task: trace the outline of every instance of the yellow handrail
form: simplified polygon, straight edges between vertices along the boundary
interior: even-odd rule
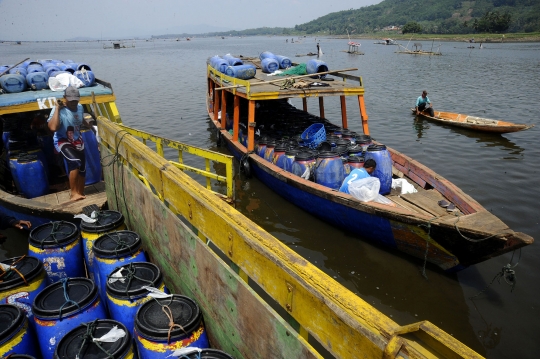
[[[226,195],[228,199],[234,199],[233,172],[233,156],[223,154],[183,143],[158,136],[120,124],[116,124],[124,130],[134,136],[142,139],[142,143],[147,145],[147,141],[152,141],[156,147],[156,151],[161,157],[165,158],[163,150],[164,146],[178,150],[178,161],[168,161],[180,170],[186,170],[202,176],[206,177],[206,188],[212,191],[211,186],[211,179],[226,183],[227,192]],[[198,168],[184,164],[183,154],[185,152],[205,159],[205,169]],[[210,171],[210,161],[213,161],[224,164],[226,169],[226,175],[222,176]]]

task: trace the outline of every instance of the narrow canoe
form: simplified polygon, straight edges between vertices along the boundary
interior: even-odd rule
[[[508,133],[526,130],[534,126],[535,125],[516,124],[504,121],[485,118],[450,112],[434,111],[434,118],[425,112],[420,112],[419,116],[437,122],[469,129],[471,130],[495,133]],[[414,115],[416,110],[412,109]]]

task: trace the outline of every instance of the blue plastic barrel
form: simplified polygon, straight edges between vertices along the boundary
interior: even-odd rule
[[[36,62],[31,62],[27,67],[27,73],[38,72],[43,72],[44,70],[43,66],[40,63]]]
[[[73,63],[68,63],[60,64],[56,65],[60,68],[60,70],[68,72],[72,74],[76,71],[77,71],[78,63],[75,63],[71,62]]]
[[[41,357],[39,356],[35,357],[31,355],[21,354],[13,354],[11,355],[10,355],[9,359],[36,359]]]
[[[126,229],[126,225],[124,223],[124,217],[121,212],[110,210],[103,210],[95,213],[95,222],[92,223],[83,221],[82,220],[80,225],[84,256],[90,279],[94,279],[94,259],[93,244],[98,238],[107,233]]]
[[[279,64],[277,60],[273,58],[264,58],[261,62],[261,67],[263,72],[266,73],[272,73],[279,69]]]
[[[57,66],[51,66],[47,68],[46,69],[45,71],[50,78],[50,73],[57,71],[55,72],[63,71]]]
[[[47,178],[49,175],[49,163],[46,155],[41,148],[37,147],[29,149],[28,148],[27,154],[30,155],[35,155],[42,164],[44,167]]]
[[[219,60],[223,60],[224,59],[217,55],[213,56],[209,59],[209,63],[213,68],[214,66],[214,62]]]
[[[7,72],[10,74],[19,74],[25,77],[28,73],[26,69],[22,67],[14,67]]]
[[[268,58],[276,59],[276,55],[269,51],[264,51],[259,55],[259,59],[262,61],[263,59]]]
[[[273,140],[268,140],[270,141],[267,141],[266,147],[264,151],[264,155],[263,158],[268,161],[271,162],[273,161],[274,151],[276,144],[277,143]]]
[[[379,192],[382,196],[391,192],[392,172],[392,162],[390,154],[384,145],[371,145],[367,148],[367,152],[365,154],[365,160],[372,159],[376,161],[376,166],[374,171],[371,176],[379,178],[381,184]]]
[[[37,136],[37,141],[39,146],[45,155],[48,164],[55,164],[56,162],[56,158],[54,146],[54,140],[52,135],[48,134],[44,135],[43,134]]]
[[[27,84],[25,76],[18,74],[7,74],[0,77],[0,85],[2,89],[8,93],[17,93],[26,90]]]
[[[73,223],[62,221],[57,221],[44,224],[34,228],[30,233],[29,238],[29,255],[36,257],[42,261],[46,270],[49,284],[54,283],[66,277],[81,277],[85,276],[84,261],[80,233],[78,227]]]
[[[299,152],[297,149],[293,148],[286,151],[284,156],[280,157],[277,162],[276,165],[281,168],[288,172],[292,172],[292,166],[294,162],[295,157]]]
[[[226,73],[227,68],[229,65],[227,61],[221,58],[217,59],[214,59],[212,68],[213,67],[217,70],[223,73]]]
[[[147,262],[134,262],[115,268],[111,273],[120,275],[123,280],[107,281],[106,288],[107,306],[112,319],[122,322],[131,334],[133,334],[136,313],[141,306],[152,298],[148,296],[149,291],[142,287],[151,287],[156,288],[165,293],[169,293],[168,289],[165,287],[160,269],[154,264]]]
[[[25,68],[26,69],[27,69],[28,65],[34,61],[31,60],[27,60],[25,61],[18,66]]]
[[[278,62],[280,68],[284,69],[288,68],[292,66],[292,62],[288,57],[280,55],[275,55],[275,58]]]
[[[223,59],[227,61],[230,66],[234,66],[243,65],[243,61],[239,58],[233,56],[229,54],[223,56]]]
[[[52,359],[57,346],[60,341],[68,332],[82,324],[98,319],[107,319],[106,309],[99,297],[96,285],[92,280],[85,278],[65,278],[60,281],[50,285],[37,295],[33,304],[34,320],[40,348],[43,359]]]
[[[194,348],[190,351],[184,352],[182,359],[234,359],[232,356],[222,351],[215,349],[208,348],[204,349],[200,348]]]
[[[227,75],[232,77],[241,79],[246,80],[250,79],[254,77],[256,73],[256,68],[254,65],[248,64],[246,65],[232,66],[228,66],[225,73]]]
[[[49,189],[49,185],[47,176],[47,172],[42,162],[38,158],[38,156],[25,153],[21,153],[14,158],[10,156],[10,168],[14,183],[18,191],[25,197],[29,199],[42,196],[48,193]]]
[[[84,151],[86,159],[86,166],[85,185],[88,186],[88,185],[100,182],[102,177],[102,171],[100,153],[98,145],[97,139],[93,131],[89,129],[82,129],[81,134],[84,144]]]
[[[180,295],[173,295],[169,298],[159,299],[148,301],[141,306],[136,315],[134,335],[139,354],[139,359],[163,359],[167,358],[177,349],[188,347],[192,347],[205,348],[209,347],[208,337],[203,322],[202,313],[197,303],[190,298]],[[177,325],[171,328],[169,315],[172,315],[172,322]],[[168,306],[167,315],[162,306]]]
[[[38,344],[36,336],[29,323],[26,313],[16,306],[8,304],[2,304],[0,307],[0,358],[7,358],[10,354],[21,353],[37,356],[40,355],[37,345]]]
[[[0,73],[2,73],[8,69],[10,67],[6,65],[2,65],[1,67],[0,65]]]
[[[55,77],[60,74],[65,73],[71,73],[68,71],[52,71],[49,75],[49,77]]]
[[[287,145],[281,142],[279,143],[277,143],[274,149],[273,157],[272,159],[272,163],[277,165],[277,161],[278,162],[280,157],[281,157],[286,154],[285,153],[287,149]]]
[[[292,165],[291,172],[296,175],[308,179],[313,172],[314,167],[316,162],[315,158],[312,153],[306,152],[299,152],[295,157],[295,159]]]
[[[78,63],[76,69],[77,70],[83,70],[83,69],[88,71],[92,71],[91,67],[87,64],[83,63]]]
[[[307,62],[306,67],[307,74],[316,74],[320,72],[325,72],[329,71],[327,64],[323,61],[315,59],[312,59]],[[325,74],[323,75],[312,76],[312,78],[324,78],[328,75]]]
[[[62,359],[66,358],[91,359],[129,359],[136,358],[131,334],[121,322],[108,319],[100,319],[81,324],[70,331],[61,339],[56,348],[55,353],[55,358]],[[125,332],[126,335],[113,342],[94,342],[91,338],[100,338],[110,332],[114,327]]]
[[[257,155],[258,155],[263,158],[264,158],[266,147],[266,145],[268,141],[268,139],[264,137],[260,138],[262,139],[259,139],[256,150]]]
[[[0,283],[0,304],[12,304],[18,307],[24,311],[31,321],[33,317],[32,304],[37,294],[43,290],[47,285],[46,274],[43,264],[38,258],[30,256],[23,256],[21,257],[16,257],[4,260],[1,263],[10,267],[6,272]]]
[[[84,70],[82,71],[78,70],[74,74],[77,78],[83,82],[85,87],[89,87],[95,85],[95,76],[93,72]]]
[[[94,279],[97,285],[99,292],[104,300],[106,297],[106,287],[108,276],[110,276],[116,267],[133,262],[143,262],[148,260],[142,248],[142,241],[138,234],[132,231],[124,230],[104,234],[93,243],[94,261]]]
[[[48,88],[48,81],[49,75],[45,72],[32,72],[26,76],[27,86],[33,90],[40,90]]]
[[[345,172],[345,176],[348,176],[352,170],[364,167],[364,157],[358,156],[353,155],[348,157],[347,162],[344,166]]]
[[[314,173],[315,182],[330,188],[338,190],[341,186],[345,176],[343,163],[339,154],[332,151],[324,151],[319,153],[319,156],[316,162]]]

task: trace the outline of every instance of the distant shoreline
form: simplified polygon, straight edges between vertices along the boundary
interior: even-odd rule
[[[428,41],[461,42],[469,42],[470,39],[474,39],[474,43],[508,43],[531,42],[540,42],[540,33],[519,33],[497,34],[451,34],[447,35],[435,34],[397,34],[381,33],[383,34],[357,35],[349,37],[352,39],[367,39],[380,40],[383,38],[392,38],[393,40],[406,41],[413,40]],[[348,39],[348,36],[338,35],[340,36],[332,36],[332,38],[344,39]]]

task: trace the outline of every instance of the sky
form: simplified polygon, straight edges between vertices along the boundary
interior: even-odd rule
[[[187,33],[200,33],[217,31],[240,30],[262,27],[291,27],[311,21],[329,13],[372,5],[382,0],[275,0],[271,1],[249,0],[220,1],[216,0],[92,0],[87,1],[69,0],[0,0],[0,40],[23,41],[55,41],[81,37],[97,39],[114,39],[157,35]]]

